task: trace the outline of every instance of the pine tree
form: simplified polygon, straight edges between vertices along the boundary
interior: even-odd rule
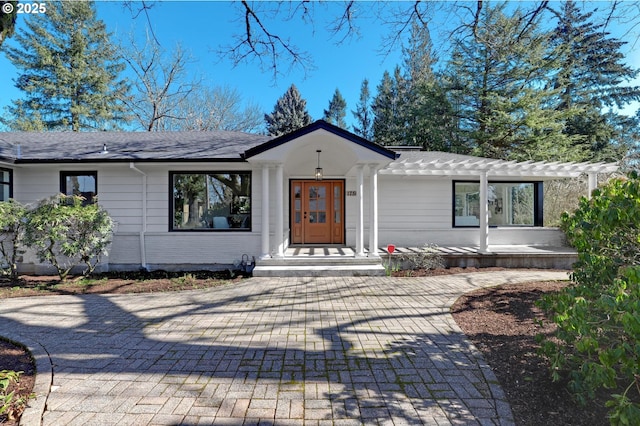
[[[415,19],[412,23],[408,47],[402,49],[403,53],[403,62],[405,74],[405,79],[410,93],[427,83],[432,83],[436,79],[432,68],[436,65],[437,60],[433,52],[433,46],[429,30],[426,24],[420,24]]]
[[[402,102],[403,107],[400,111],[403,128],[405,144],[419,146],[427,150],[458,151],[453,145],[455,125],[454,112],[433,70],[437,60],[433,52],[432,40],[427,25],[414,20],[412,24],[408,47],[403,48],[404,84],[404,98]]]
[[[399,66],[395,68],[394,77],[387,71],[384,72],[382,79],[377,88],[377,93],[373,101],[371,108],[374,114],[373,127],[373,138],[375,142],[384,145],[401,145],[404,141],[403,127],[401,110],[402,106],[401,90],[400,86],[402,82],[398,82],[398,78],[400,74]]]
[[[371,108],[371,98],[368,80],[365,78],[362,83],[360,92],[359,101],[356,106],[356,110],[352,112],[356,120],[357,124],[352,126],[354,133],[368,140],[373,140],[373,132],[372,128],[373,124],[373,114]]]
[[[25,98],[14,100],[12,105],[7,108],[10,117],[3,122],[14,130],[31,130],[35,129],[80,131],[85,130],[103,130],[117,127],[126,120],[122,100],[126,95],[128,89],[125,81],[119,78],[119,73],[125,68],[117,56],[115,47],[111,43],[104,23],[96,18],[95,4],[85,1],[47,3],[47,13],[30,15],[25,19],[26,29],[15,33],[16,46],[9,46],[6,50],[7,57],[21,72],[14,85],[24,93]]]
[[[517,160],[552,160],[569,161],[578,159],[580,154],[573,150],[571,137],[563,133],[564,124],[574,111],[558,111],[555,107],[558,101],[558,91],[550,88],[549,77],[558,67],[549,51],[549,35],[539,30],[539,22],[525,20],[520,10],[515,10],[512,16],[506,16],[502,6],[484,8],[474,35],[458,41],[447,71],[450,81],[458,81],[464,89],[459,99],[460,125],[467,139],[473,142],[473,154],[494,158]]]
[[[17,16],[17,1],[14,0],[10,1],[1,0],[0,3],[0,47],[4,40],[12,35],[14,30]],[[12,12],[7,14],[5,11],[5,4],[10,4]]]
[[[306,100],[302,99],[301,95],[296,86],[292,84],[282,97],[278,99],[272,113],[264,115],[268,134],[274,136],[279,136],[294,131],[307,125],[311,124],[312,120],[306,108]]]
[[[347,126],[345,121],[346,111],[346,102],[337,87],[333,96],[329,103],[328,109],[324,110],[324,114],[323,119],[329,123],[337,126],[341,128],[346,129]]]
[[[624,43],[612,37],[603,29],[603,25],[593,22],[593,12],[582,13],[573,1],[566,1],[556,13],[558,23],[553,33],[552,44],[559,53],[560,65],[553,84],[560,93],[559,110],[566,111],[576,108],[579,112],[568,119],[565,133],[578,140],[577,147],[585,153],[584,160],[615,161],[621,159],[631,147],[629,143],[630,132],[637,135],[638,131],[635,121],[629,121],[612,112],[605,112],[604,108],[621,107],[633,101],[640,100],[640,87],[630,87],[621,85],[635,77],[638,72],[624,63],[624,56],[620,51]]]
[[[410,124],[407,132],[408,144],[419,146],[424,150],[463,153],[462,149],[455,144],[458,139],[456,134],[457,130],[455,118],[455,112],[445,92],[440,85],[434,82],[430,83],[425,82],[414,89],[413,100],[408,109],[410,120]]]
[[[403,47],[403,67],[397,66],[394,70],[393,77],[386,72],[378,88],[378,92],[372,106],[375,116],[373,124],[374,137],[377,142],[385,144],[421,146],[428,149],[442,148],[448,143],[442,138],[450,138],[445,133],[451,130],[450,125],[453,119],[451,115],[443,116],[451,112],[442,93],[438,88],[433,68],[436,62],[428,26],[413,20],[408,47]],[[447,127],[446,132],[443,126]]]

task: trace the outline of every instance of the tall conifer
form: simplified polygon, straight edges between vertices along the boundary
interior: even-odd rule
[[[567,111],[573,109],[579,111],[568,119],[565,133],[576,139],[576,148],[584,151],[584,160],[613,161],[620,160],[631,148],[629,141],[638,138],[638,122],[605,109],[625,106],[631,102],[640,100],[640,87],[627,86],[623,84],[633,79],[639,72],[624,63],[625,59],[621,49],[625,43],[616,39],[604,30],[604,25],[594,23],[594,12],[582,13],[573,1],[567,1],[555,12],[558,19],[557,25],[553,32],[552,43],[559,53],[559,72],[555,75],[554,86],[560,93],[559,111]]]
[[[324,110],[324,114],[323,119],[329,123],[333,124],[346,130],[346,124],[345,120],[346,112],[346,101],[338,89],[336,89],[332,98],[329,103],[328,109]]]
[[[119,127],[125,120],[125,113],[122,101],[127,92],[127,83],[118,76],[125,67],[116,54],[116,49],[111,43],[104,23],[97,19],[94,3],[85,1],[61,1],[47,3],[47,13],[30,15],[25,20],[26,29],[15,32],[15,45],[9,45],[5,52],[8,58],[21,72],[14,85],[24,93],[24,98],[14,100],[8,108],[9,118],[3,121],[13,130],[105,130]]]
[[[359,101],[356,106],[356,110],[351,112],[356,120],[356,124],[352,126],[354,133],[368,140],[373,140],[373,132],[372,128],[373,124],[373,113],[371,109],[371,95],[369,89],[369,81],[365,78],[362,83],[360,92]]]
[[[282,97],[278,99],[271,114],[265,114],[265,120],[268,134],[274,136],[279,136],[296,130],[310,124],[312,120],[306,108],[306,101],[302,97],[296,86],[292,84]]]

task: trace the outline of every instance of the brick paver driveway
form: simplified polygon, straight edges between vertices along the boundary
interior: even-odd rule
[[[234,425],[303,425],[512,424],[512,414],[494,375],[449,315],[449,306],[462,293],[483,286],[535,280],[566,279],[566,273],[538,271],[503,271],[424,278],[255,278],[213,289],[172,293],[128,295],[49,296],[2,300],[0,304],[0,335],[36,343],[47,351],[45,363],[51,362],[51,388],[37,399],[46,402],[43,425],[184,425],[207,424]],[[30,408],[28,419],[36,418]]]

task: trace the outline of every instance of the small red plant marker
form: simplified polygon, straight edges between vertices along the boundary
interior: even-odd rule
[[[396,248],[394,244],[388,244],[387,248],[388,256],[389,254],[388,264],[386,268],[385,269],[388,276],[390,276],[392,272],[392,267],[391,256],[395,249]]]

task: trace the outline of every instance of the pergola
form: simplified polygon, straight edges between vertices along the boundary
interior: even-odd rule
[[[588,177],[588,186],[589,196],[597,186],[597,174],[602,173],[611,173],[618,170],[617,163],[560,162],[528,161],[523,162],[499,160],[438,152],[428,152],[411,151],[402,153],[401,157],[379,171],[380,174],[405,176],[469,176],[478,177],[480,182],[480,243],[479,252],[488,254],[488,235],[489,231],[488,210],[488,176],[501,179],[516,178],[522,179],[529,178],[540,180],[548,180],[562,178],[575,178],[585,173]]]

